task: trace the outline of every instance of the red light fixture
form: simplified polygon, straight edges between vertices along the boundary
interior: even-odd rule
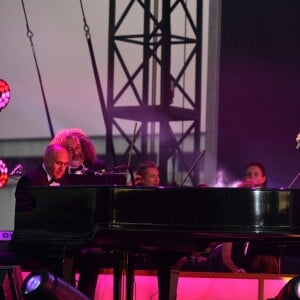
[[[0,79],[0,111],[7,106],[10,100],[10,90],[9,86],[6,81],[5,81],[2,79]]]
[[[4,188],[6,186],[8,179],[9,175],[8,174],[8,168],[7,168],[5,163],[3,162],[5,161],[0,160],[0,189]]]

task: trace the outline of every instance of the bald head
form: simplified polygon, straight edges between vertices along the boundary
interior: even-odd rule
[[[44,156],[44,164],[46,169],[48,173],[52,178],[59,179],[63,176],[65,172],[69,162],[69,158],[67,150],[61,145],[55,144],[50,144],[52,145],[48,145],[45,151]]]

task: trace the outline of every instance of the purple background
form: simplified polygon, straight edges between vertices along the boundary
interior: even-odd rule
[[[218,154],[219,168],[225,170],[233,177],[241,178],[244,174],[245,166],[249,161],[256,160],[261,161],[266,167],[269,187],[287,187],[300,170],[300,150],[295,149],[296,145],[295,138],[299,128],[300,74],[300,1],[294,0],[227,0],[222,2],[222,19],[220,73],[220,90]],[[300,178],[294,186],[300,188]]]

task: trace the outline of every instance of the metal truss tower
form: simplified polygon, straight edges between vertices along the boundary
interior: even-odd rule
[[[174,175],[170,178],[168,164],[176,164],[186,171],[191,165],[200,152],[201,81],[202,16],[202,0],[162,0],[132,0],[124,1],[110,0],[109,17],[108,75],[107,98],[107,113],[108,121],[106,150],[108,158],[117,146],[113,144],[113,136],[120,135],[125,145],[118,144],[118,151],[122,150],[123,160],[132,152],[138,161],[153,158],[159,163],[162,184],[169,184],[175,179]],[[198,183],[200,168],[197,164],[189,176],[194,185]],[[131,137],[124,128],[125,121],[132,124]],[[133,131],[136,138],[133,146],[132,139]]]

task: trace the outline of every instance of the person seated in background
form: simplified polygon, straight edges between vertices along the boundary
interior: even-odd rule
[[[239,187],[252,188],[262,188],[267,186],[267,180],[265,168],[263,164],[259,162],[254,161],[247,164],[246,169],[244,180],[237,186]]]
[[[217,247],[219,243],[217,242],[210,242],[204,249],[200,251],[193,251],[190,255],[182,257],[177,263],[177,265],[181,271],[194,271],[201,272],[210,271],[208,261],[208,259],[213,250]],[[205,183],[201,183],[196,186],[198,189],[208,188],[208,185],[204,184]]]
[[[182,257],[176,264],[178,268],[182,271],[194,271],[201,272],[214,271],[215,267],[212,266],[213,261],[208,260],[210,257],[212,252],[217,248],[220,243],[216,242],[210,242],[203,250],[199,251],[193,251],[190,255]]]
[[[79,128],[71,128],[69,129],[62,129],[59,131],[57,133],[51,141],[50,144],[60,144],[66,148],[69,154],[69,165],[67,170],[69,174],[86,174],[93,173],[93,171],[100,171],[106,168],[104,161],[97,159],[96,150],[94,144],[84,131]]]
[[[158,167],[155,162],[151,161],[144,161],[139,164],[139,165],[136,171],[136,173],[134,177],[134,185],[139,186],[153,187],[161,185],[160,184],[160,176]]]
[[[159,169],[156,163],[152,161],[145,160],[145,161],[140,162],[137,168],[134,173],[135,173],[134,178],[134,184],[131,182],[128,183],[128,185],[145,187],[158,187],[160,184],[160,176]],[[135,256],[133,265],[135,269],[154,269],[156,268],[155,264],[151,258],[146,254],[139,253],[139,254]]]
[[[251,243],[242,241],[244,242],[223,242],[220,247],[219,247],[213,251],[209,259],[211,264],[212,271],[230,272],[237,273],[255,272],[258,273],[278,273],[278,261],[275,256],[263,255],[256,255],[255,253],[256,243]],[[243,188],[262,188],[267,186],[267,178],[265,168],[262,163],[254,161],[247,164],[244,179],[238,187]]]
[[[97,158],[96,149],[92,141],[82,129],[78,128],[71,128],[67,129],[63,129],[59,130],[49,144],[59,144],[63,146],[67,149],[69,156],[69,165],[66,174],[88,175],[94,175],[95,171],[100,172],[104,171],[106,167],[105,162]],[[106,267],[112,267],[112,258],[111,253],[105,252],[100,248],[87,246],[80,249],[81,252],[75,263],[76,263],[75,267],[78,267],[80,271],[80,278],[78,284],[78,289],[84,292],[88,296],[93,299],[98,277],[99,270],[99,266]]]

